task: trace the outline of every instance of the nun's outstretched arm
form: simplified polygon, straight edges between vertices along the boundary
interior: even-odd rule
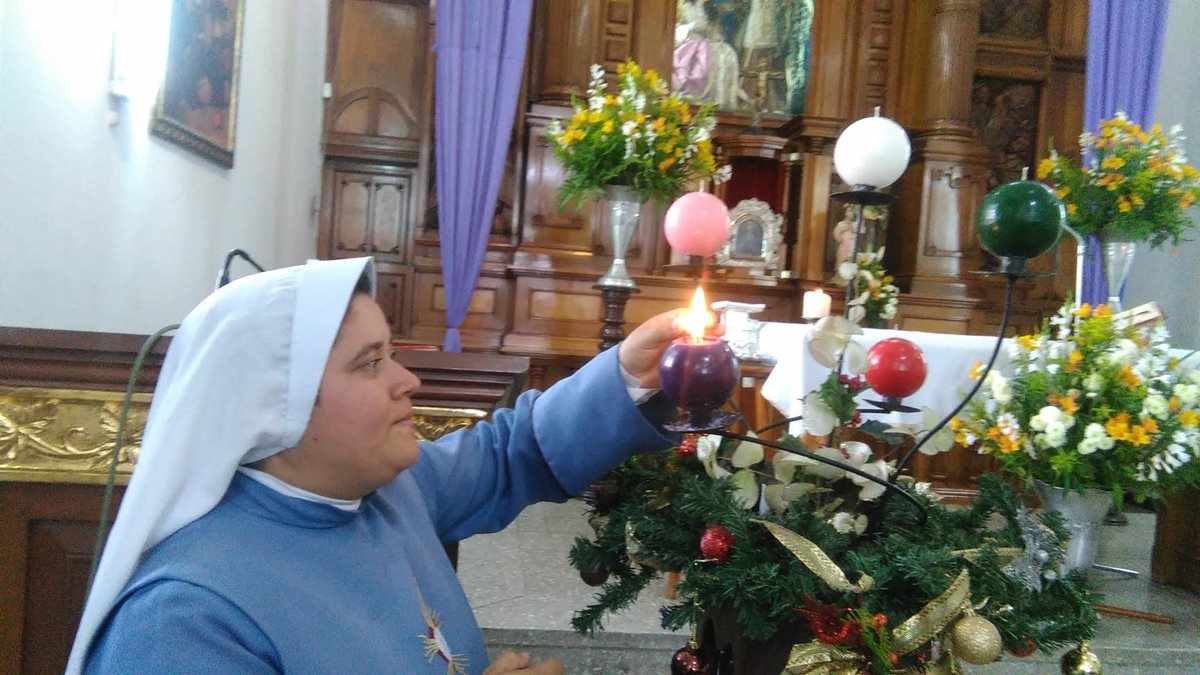
[[[491,421],[422,445],[422,456],[410,471],[420,487],[442,541],[457,541],[477,533],[498,531],[508,524],[526,505],[541,501],[564,501],[633,454],[664,449],[676,443],[658,428],[673,412],[659,394],[640,406],[635,405],[623,380],[616,348],[598,355],[570,377],[559,382],[543,393],[531,391],[520,396],[514,408],[496,411]]]

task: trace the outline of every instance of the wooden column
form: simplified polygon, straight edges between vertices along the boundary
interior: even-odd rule
[[[923,98],[923,130],[913,141],[913,162],[898,186],[901,196],[897,208],[902,225],[889,231],[889,266],[913,294],[956,297],[977,296],[970,272],[978,268],[978,254],[974,239],[975,211],[987,189],[988,155],[973,132],[969,119],[973,73],[981,0],[938,0],[930,7]],[[921,21],[916,11],[910,19]]]

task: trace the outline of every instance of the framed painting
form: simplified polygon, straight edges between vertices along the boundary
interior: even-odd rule
[[[172,0],[167,61],[163,84],[151,121],[151,133],[180,146],[226,168],[233,167],[241,41],[245,0]]]

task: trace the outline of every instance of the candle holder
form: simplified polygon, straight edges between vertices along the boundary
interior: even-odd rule
[[[676,339],[663,354],[659,368],[662,391],[682,413],[676,422],[664,425],[666,429],[677,432],[696,433],[710,432],[724,428],[737,420],[737,414],[719,410],[730,398],[736,386],[739,366],[737,358],[724,339],[708,337]]]

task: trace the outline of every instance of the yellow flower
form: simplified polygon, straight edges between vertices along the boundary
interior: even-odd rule
[[[1113,315],[1113,311],[1110,305],[1102,304],[1095,307],[1094,312],[1094,316],[1099,317],[1109,317]]]
[[[658,117],[651,123],[656,132],[661,132],[665,124],[664,118]]]
[[[970,379],[979,379],[981,376],[985,368],[985,364],[980,361],[976,360],[974,364],[969,373]]]
[[[1079,407],[1076,401],[1079,391],[1072,390],[1068,395],[1062,397],[1055,395],[1049,396],[1049,404],[1058,406],[1067,414],[1072,415],[1078,411]]]
[[[1074,316],[1081,318],[1087,318],[1091,313],[1092,309],[1090,304],[1086,303],[1082,303],[1078,309],[1074,310]]]
[[[605,106],[618,106],[618,100],[612,95],[606,95],[604,100]]]
[[[1072,202],[1071,204],[1067,204],[1067,210],[1069,216],[1074,216],[1078,210],[1078,206]]]
[[[1021,450],[1024,438],[1018,434],[1015,438],[1007,436],[1002,436],[999,440],[999,449],[1001,453],[1007,454]]]
[[[1129,212],[1132,207],[1130,202],[1123,196],[1118,198],[1117,203],[1117,207],[1119,212],[1124,213]]]
[[[1061,199],[1067,196],[1070,192],[1070,188],[1066,185],[1055,190],[1055,193],[1058,198]]]
[[[1051,158],[1044,158],[1039,162],[1037,170],[1037,177],[1040,179],[1045,179],[1055,170],[1055,161]]]
[[[1129,436],[1130,432],[1129,425],[1129,417],[1128,413],[1123,412],[1107,420],[1104,426],[1106,433],[1116,441],[1126,440]]]
[[[674,157],[669,157],[659,162],[658,167],[661,170],[665,170],[674,164],[675,164],[676,160]]]
[[[1180,201],[1180,209],[1187,209],[1191,207],[1196,201],[1196,197],[1194,193],[1190,192],[1184,194],[1183,198]]]
[[[1141,426],[1147,433],[1152,434],[1159,433],[1160,429],[1157,423],[1157,421],[1149,417],[1142,417],[1140,420]]]
[[[1145,428],[1139,425],[1134,425],[1131,430],[1128,439],[1130,443],[1136,446],[1142,446],[1150,443],[1150,438]]]
[[[591,111],[588,115],[588,123],[594,123],[599,122],[603,117],[603,113],[599,111]]]
[[[1131,194],[1130,199],[1135,206],[1140,207],[1144,206],[1145,202],[1142,196],[1138,194]]]
[[[1027,351],[1031,351],[1035,349],[1037,345],[1037,336],[1033,335],[1022,335],[1015,340],[1021,347]]]
[[[1182,403],[1178,396],[1173,396],[1168,399],[1169,409],[1170,413],[1178,413],[1182,407]]]
[[[640,125],[641,124],[645,122],[646,118],[645,114],[639,113],[638,113],[635,118],[635,122]]]
[[[1067,365],[1065,369],[1068,372],[1072,372],[1078,369],[1083,360],[1083,354],[1077,350],[1073,350],[1069,355],[1067,361]]]
[[[1200,422],[1200,413],[1193,409],[1189,409],[1180,413],[1178,418],[1181,426],[1189,428],[1197,426]]]
[[[1105,158],[1100,165],[1102,169],[1121,169],[1125,164],[1125,160],[1118,156],[1114,155]]]
[[[1133,371],[1132,365],[1126,364],[1121,370],[1118,376],[1118,381],[1125,385],[1127,387],[1132,389],[1141,385],[1141,380]]]
[[[604,134],[612,133],[614,129],[614,125],[613,120],[610,119],[605,122],[601,129]]]
[[[949,422],[949,426],[952,431],[959,431],[963,429],[965,425],[961,419],[957,417],[953,417]]]

